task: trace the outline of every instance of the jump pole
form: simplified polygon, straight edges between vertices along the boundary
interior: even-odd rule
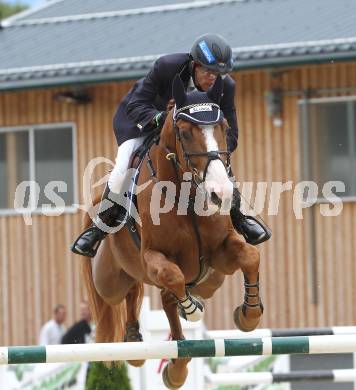
[[[213,357],[259,355],[302,354],[341,353],[351,353],[356,352],[356,335],[333,335],[331,336],[307,336],[285,337],[266,337],[260,338],[238,339],[190,340],[150,342],[108,343],[101,343],[64,345],[0,347],[0,364],[48,363],[129,360],[152,359],[172,359],[188,357]]]
[[[256,372],[226,373],[220,374],[216,374],[208,372],[205,374],[205,378],[211,383],[215,385],[240,385],[240,386],[264,384],[269,384],[287,382],[289,383],[294,382],[318,382],[322,381],[329,382],[354,382],[356,379],[356,369],[339,369],[337,370],[323,370],[317,371],[313,370],[303,371],[295,371],[288,373]]]
[[[257,329],[251,332],[243,332],[239,330],[235,329],[231,330],[207,330],[205,333],[207,337],[212,339],[219,338],[248,338],[271,337],[279,337],[302,336],[329,335],[341,335],[356,334],[356,326],[336,326],[334,327],[326,327],[290,328],[273,328]]]

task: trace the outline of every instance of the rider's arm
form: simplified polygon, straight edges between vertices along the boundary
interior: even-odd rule
[[[160,57],[155,63],[152,69],[139,85],[133,93],[131,98],[127,106],[127,115],[137,126],[142,131],[150,128],[149,124],[154,124],[154,118],[159,112],[153,103],[156,97],[160,92],[165,90],[166,86],[165,74],[166,74],[165,68],[166,66],[164,57]]]
[[[227,77],[224,82],[224,94],[220,105],[222,110],[224,114],[225,119],[228,121],[229,127],[227,131],[227,142],[229,151],[232,152],[236,149],[238,142],[238,129],[236,113],[235,102],[235,82],[229,77]]]

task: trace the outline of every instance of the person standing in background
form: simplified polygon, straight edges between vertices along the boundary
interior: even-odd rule
[[[61,344],[80,344],[87,343],[91,341],[91,334],[92,330],[91,325],[91,315],[87,301],[83,300],[80,305],[80,312],[81,320],[73,324],[63,336],[61,340]]]
[[[40,331],[39,342],[40,345],[51,345],[60,344],[63,336],[66,330],[63,324],[66,318],[66,310],[65,306],[61,304],[57,304],[53,311],[53,318],[43,325]]]

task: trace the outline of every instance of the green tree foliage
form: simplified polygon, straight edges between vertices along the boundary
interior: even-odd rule
[[[86,390],[132,390],[131,387],[126,365],[124,364],[117,365],[113,364],[109,368],[101,362],[96,362],[91,364],[88,375],[86,385]]]
[[[4,19],[8,17],[24,10],[28,8],[28,7],[20,2],[18,2],[14,4],[10,4],[5,1],[0,0],[0,20]]]

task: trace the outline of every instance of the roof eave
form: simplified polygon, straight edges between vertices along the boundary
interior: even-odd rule
[[[7,91],[58,87],[68,85],[93,84],[122,81],[127,80],[133,80],[142,77],[147,74],[148,68],[142,68],[142,69],[119,71],[108,73],[97,73],[56,77],[31,78],[27,80],[19,80],[0,82],[0,91]],[[310,55],[311,54],[295,56],[297,55],[286,57],[260,58],[244,60],[239,59],[233,71],[242,71],[246,70],[279,67],[286,67],[339,62],[351,61],[356,60],[356,52],[335,52],[326,54]]]
[[[128,80],[140,78],[148,72],[136,71],[131,71],[121,71],[109,73],[98,73],[78,75],[72,75],[57,77],[45,78],[36,78],[25,80],[20,80],[0,82],[0,91],[8,91],[21,90],[34,89],[47,88],[60,87],[68,85],[93,84],[103,83]]]
[[[244,60],[238,60],[237,64],[234,68],[235,71],[243,70],[264,68],[277,67],[285,67],[306,65],[317,64],[323,64],[330,63],[351,61],[356,60],[356,51],[352,52],[347,52],[339,53],[341,52],[326,53],[314,55],[309,54],[303,55],[295,55],[287,57],[284,56],[271,58],[260,58]]]

